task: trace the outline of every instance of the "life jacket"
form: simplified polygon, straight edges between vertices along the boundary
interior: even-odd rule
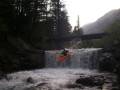
[[[63,62],[68,59],[69,55],[70,56],[67,50],[65,50],[61,52],[57,57],[57,61]]]
[[[57,57],[57,60],[61,62],[64,62],[66,60],[66,56],[62,55],[61,55]]]

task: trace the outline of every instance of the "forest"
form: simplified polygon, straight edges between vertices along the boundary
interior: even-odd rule
[[[35,56],[37,52],[38,53],[42,54],[41,57],[43,57],[44,50],[53,49],[59,49],[60,47],[57,43],[52,40],[52,39],[56,37],[60,37],[68,35],[70,35],[71,27],[68,20],[67,12],[65,8],[65,6],[63,2],[59,0],[1,0],[0,3],[0,61],[0,70],[2,71],[9,72],[24,69],[37,68],[40,63],[41,62],[43,63],[44,61],[38,61],[40,62],[34,60],[34,63],[32,66],[31,64],[33,61],[33,60],[31,55]],[[38,67],[43,67],[43,65],[42,65]]]

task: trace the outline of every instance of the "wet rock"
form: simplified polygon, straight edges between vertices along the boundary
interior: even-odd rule
[[[87,77],[85,78],[80,78],[76,80],[77,85],[78,84],[81,84],[87,86],[94,86],[94,83],[92,78]]]
[[[36,86],[38,87],[46,85],[47,83],[42,82],[44,83],[40,83]]]
[[[68,88],[83,88],[83,86],[79,84],[69,84],[65,86]]]
[[[54,90],[50,88],[52,87],[50,86],[46,83],[40,83],[36,85],[32,84],[34,85],[31,86],[24,89],[25,90]],[[55,90],[56,90],[56,89],[55,88]]]
[[[26,83],[34,83],[35,82],[33,78],[32,77],[28,77],[26,80]]]
[[[98,77],[90,76],[88,77],[83,77],[76,80],[77,85],[78,84],[81,84],[85,86],[90,86],[91,87],[96,86],[100,86],[104,84],[104,80]]]

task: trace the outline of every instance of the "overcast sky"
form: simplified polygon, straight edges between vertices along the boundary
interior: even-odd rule
[[[68,13],[68,15],[70,20],[70,24],[71,22],[72,26],[75,26],[77,22],[77,17],[79,14],[80,18],[80,25],[82,26],[91,22],[92,22],[96,21],[99,17],[103,16],[103,15],[111,10],[120,8],[120,0],[62,0],[65,2]]]

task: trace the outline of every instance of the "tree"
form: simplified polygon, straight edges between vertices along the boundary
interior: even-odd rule
[[[61,11],[60,15],[59,26],[60,32],[60,36],[64,37],[70,35],[71,27],[71,25],[70,25],[68,20],[67,11],[63,10],[64,11]]]
[[[60,30],[60,32],[65,32],[67,35],[67,30],[69,31],[69,25],[67,17],[67,14],[63,11],[62,10],[62,3],[58,0],[1,0],[0,3],[0,11],[1,9],[0,16],[0,50],[1,48],[0,55],[0,59],[1,59],[0,63],[0,67],[2,67],[2,70],[5,71],[9,71],[23,69],[27,68],[28,69],[30,64],[30,68],[37,67],[39,67],[35,65],[38,65],[35,60],[30,57],[35,53],[32,53],[31,55],[31,51],[34,50],[38,50],[53,49],[54,46],[55,48],[54,42],[56,41],[50,41],[51,37],[54,37],[55,33],[56,35],[58,34],[62,35],[62,34],[57,32]],[[24,67],[24,63],[26,65],[28,65],[28,67]],[[59,28],[61,27],[63,31],[61,31]],[[10,69],[7,68],[8,65]],[[43,62],[45,61],[40,61]],[[8,64],[11,63],[10,65]],[[58,13],[59,11],[59,15]],[[59,21],[59,25],[58,23]]]
[[[68,20],[67,13],[65,9],[65,6],[62,1],[58,0],[51,0],[51,10],[50,8],[51,18],[52,18],[54,23],[53,24],[53,32],[56,37],[57,34],[57,37],[63,35],[65,33],[69,33],[69,32],[71,29],[71,27]]]

